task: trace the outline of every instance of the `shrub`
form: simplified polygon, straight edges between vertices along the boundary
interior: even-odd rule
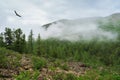
[[[38,80],[39,72],[40,71],[36,71],[32,73],[29,71],[23,71],[25,72],[21,72],[19,75],[15,76],[15,80]]]
[[[113,77],[114,80],[120,80],[120,75],[118,74],[114,74]]]
[[[64,64],[59,67],[64,70],[69,70],[69,68],[67,64]]]
[[[8,50],[4,48],[0,48],[0,67],[5,68],[15,68],[19,66],[20,66],[20,62],[19,62],[21,58],[21,55],[19,53],[9,50]]]
[[[65,80],[77,80],[77,77],[73,74],[67,74]]]
[[[64,80],[65,76],[63,73],[59,73],[53,76],[53,80]]]
[[[62,60],[56,59],[54,62],[54,66],[56,67],[60,67],[62,62],[60,61]]]
[[[46,62],[47,63],[45,59],[44,58],[34,57],[36,56],[32,57],[32,61],[34,69],[41,69],[46,66]]]
[[[9,67],[8,66],[8,60],[6,56],[6,54],[7,50],[4,48],[0,48],[0,67],[5,68]]]

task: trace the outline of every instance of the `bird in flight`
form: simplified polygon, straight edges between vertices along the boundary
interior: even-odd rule
[[[14,9],[14,11],[16,15],[16,16],[21,17],[23,16],[19,15]]]

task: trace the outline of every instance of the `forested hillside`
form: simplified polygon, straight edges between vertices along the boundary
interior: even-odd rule
[[[106,39],[102,40],[99,40],[99,38],[94,38],[91,40],[83,40],[81,39],[77,41],[60,40],[56,38],[42,39],[39,33],[37,38],[32,37],[34,33],[31,29],[29,36],[25,36],[25,35],[21,29],[15,29],[5,28],[5,31],[0,34],[0,78],[1,80],[8,79],[24,80],[30,80],[32,77],[32,80],[59,80],[57,79],[64,80],[120,80],[120,37],[120,33],[119,32],[120,28],[119,24],[115,25],[111,23],[103,24],[101,24],[99,28],[103,30],[112,32],[113,33],[118,34],[117,38],[114,40],[110,40]]]
[[[0,80],[120,80],[120,0],[0,0]]]

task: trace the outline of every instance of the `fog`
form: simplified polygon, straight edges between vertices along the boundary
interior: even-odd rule
[[[8,25],[11,27],[9,28],[14,29],[21,28],[26,35],[26,39],[27,39],[31,29],[32,31],[33,29],[34,39],[35,37],[35,40],[40,32],[41,38],[42,39],[55,38],[61,40],[77,41],[80,40],[90,40],[94,39],[103,40],[116,40],[117,36],[117,33],[109,32],[111,31],[106,31],[100,28],[99,20],[100,21],[101,21],[105,23],[108,23],[108,19],[107,19],[103,17],[93,17],[91,18],[84,18],[80,19],[70,20],[65,19],[56,21],[51,24],[47,29],[44,27],[38,24],[32,24],[30,23],[26,25],[26,24],[21,25],[22,23],[22,19],[18,20],[20,21],[15,20],[13,20],[17,22]],[[3,27],[0,27],[0,32],[4,32],[4,31]],[[21,26],[16,26],[16,25],[20,25]],[[6,24],[5,26],[7,27]]]
[[[58,21],[55,23],[54,23],[51,25],[46,29],[44,29],[46,28],[42,26],[41,28],[40,26],[40,34],[42,39],[55,38],[62,40],[68,40],[72,41],[83,40],[91,40],[97,38],[100,40],[112,40],[116,39],[117,36],[118,35],[109,31],[102,30],[99,26],[100,26],[97,21],[102,18],[86,18],[88,19],[84,19],[68,20],[62,20]]]

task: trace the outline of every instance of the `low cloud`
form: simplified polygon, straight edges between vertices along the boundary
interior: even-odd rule
[[[83,40],[90,40],[96,38],[98,38],[100,40],[109,39],[109,40],[113,39],[112,40],[116,38],[117,36],[117,34],[113,34],[115,33],[105,31],[99,28],[99,24],[93,20],[91,19],[86,19],[84,20],[68,20],[58,21],[58,22],[54,24],[54,23],[47,28],[47,30],[46,30],[42,28],[41,29],[41,37],[44,39],[52,38],[56,38],[62,40],[68,40],[72,41]]]

